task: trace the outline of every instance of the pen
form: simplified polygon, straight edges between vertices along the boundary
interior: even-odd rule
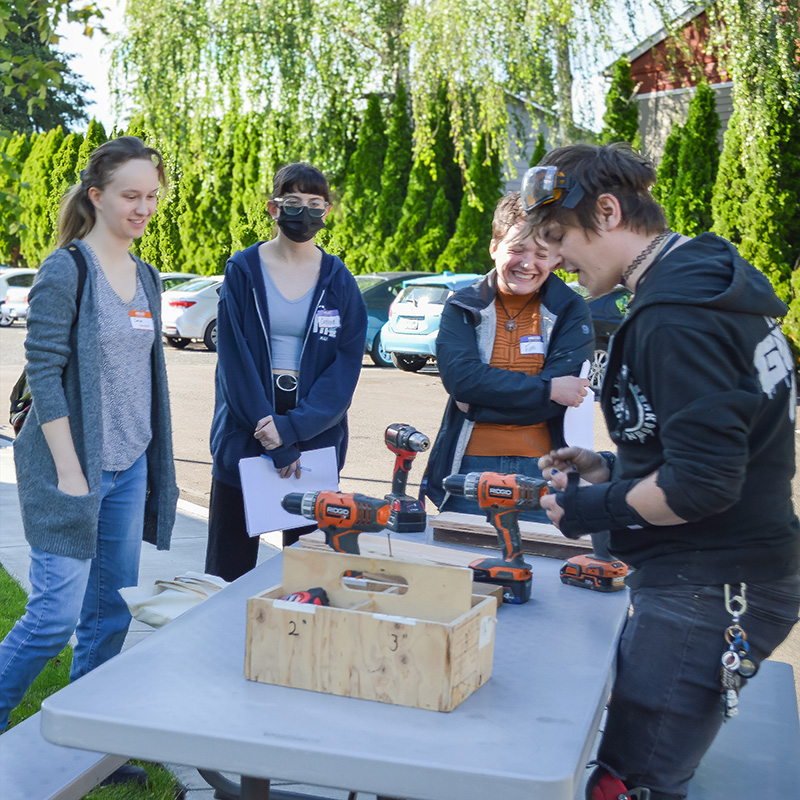
[[[311,473],[311,468],[304,466],[301,465],[296,468],[301,470],[302,471]],[[261,454],[261,457],[266,459],[272,461],[271,457],[269,455],[265,454]]]

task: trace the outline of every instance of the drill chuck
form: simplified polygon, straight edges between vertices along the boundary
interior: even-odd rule
[[[318,492],[307,492],[303,493],[297,492],[286,494],[281,501],[282,507],[289,513],[303,516],[309,519],[315,519],[315,505]]]
[[[391,448],[395,448],[403,451],[422,452],[426,451],[430,446],[430,440],[426,435],[420,432],[411,425],[403,423],[393,423],[386,428],[385,435],[385,443]]]
[[[444,478],[443,482],[443,486],[446,492],[458,496],[463,496],[470,499],[477,499],[478,495],[478,484],[482,473],[474,472],[464,474],[453,474]]]

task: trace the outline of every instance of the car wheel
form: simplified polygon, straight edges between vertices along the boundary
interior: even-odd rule
[[[595,349],[589,372],[589,379],[591,388],[598,393],[601,389],[604,376],[608,361],[608,352],[604,349]]]
[[[168,344],[172,347],[178,349],[183,349],[192,341],[188,338],[172,337],[165,337]]]
[[[413,354],[391,353],[391,357],[392,361],[396,367],[403,371],[416,372],[424,367],[428,361],[427,357]]]
[[[205,345],[209,351],[216,352],[217,348],[217,320],[212,320],[205,332],[203,339]]]
[[[11,315],[2,314],[0,317],[0,327],[7,327],[13,325],[14,319]]]
[[[382,337],[382,332],[380,329],[374,337],[372,348],[371,347],[370,356],[374,364],[379,367],[389,367],[393,366],[393,361],[390,353],[383,348]]]

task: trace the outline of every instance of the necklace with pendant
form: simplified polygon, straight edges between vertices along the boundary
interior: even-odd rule
[[[522,308],[515,314],[511,316],[504,304],[500,292],[497,293],[497,298],[503,310],[508,318],[503,325],[507,331],[512,332],[517,329],[518,325],[516,320],[522,313],[537,295],[535,291]]]

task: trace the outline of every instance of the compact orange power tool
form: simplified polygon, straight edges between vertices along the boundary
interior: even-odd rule
[[[391,505],[396,531],[406,533],[426,531],[427,517],[424,506],[421,501],[408,495],[406,491],[408,475],[417,453],[425,451],[431,446],[429,438],[409,424],[403,423],[392,423],[385,429],[385,443],[388,449],[396,455],[393,473],[391,493],[385,496]]]
[[[476,581],[503,586],[503,602],[522,605],[530,599],[532,576],[530,565],[522,558],[521,539],[518,522],[519,514],[526,510],[537,510],[541,508],[541,498],[549,492],[546,481],[519,474],[506,474],[490,472],[449,475],[444,479],[443,486],[447,492],[477,501],[480,508],[486,512],[487,519],[495,528],[503,557],[479,559],[470,564]]]
[[[377,532],[388,528],[390,524],[391,510],[388,502],[359,494],[349,494],[332,491],[303,492],[291,493],[284,496],[281,502],[284,509],[290,513],[297,514],[316,521],[325,536],[326,543],[335,551],[344,553],[359,554],[358,537],[361,532]]]

